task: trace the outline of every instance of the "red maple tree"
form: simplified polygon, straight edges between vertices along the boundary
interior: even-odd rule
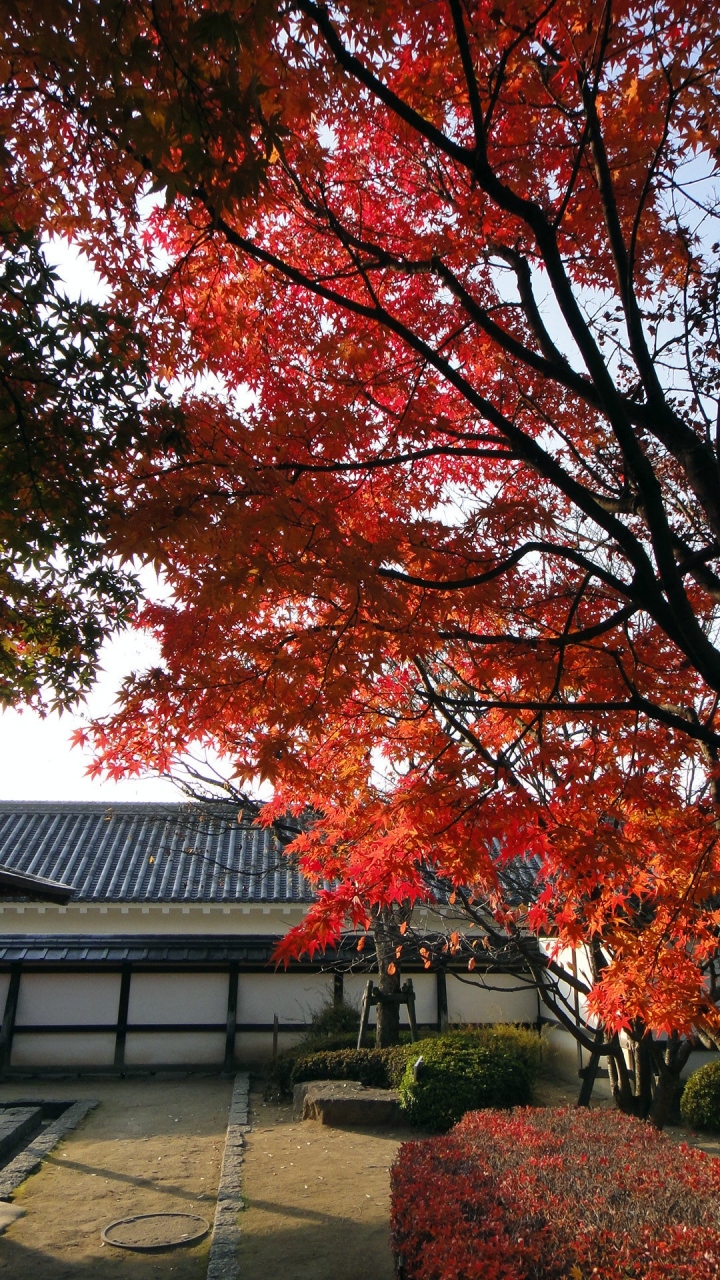
[[[162,665],[127,684],[119,714],[94,730],[102,768],[167,770],[192,743],[231,756],[239,779],[269,778],[276,796],[265,817],[310,806],[323,816],[295,845],[307,875],[333,882],[280,951],[326,946],[348,923],[367,928],[373,909],[425,897],[427,869],[491,904],[498,925],[547,931],[568,945],[593,940],[608,958],[591,999],[605,1026],[660,1030],[717,1029],[713,965],[717,944],[720,543],[717,292],[718,16],[704,0],[497,0],[326,4],[171,0],[50,4],[16,0],[6,8],[2,51],[5,204],[19,221],[72,235],[91,256],[150,340],[156,372],[181,388],[182,439],[158,442],[154,458],[128,456],[125,518],[116,525],[117,551],[156,562],[173,594],[138,617],[162,642]],[[542,892],[519,922],[498,890],[499,859],[537,858]]]

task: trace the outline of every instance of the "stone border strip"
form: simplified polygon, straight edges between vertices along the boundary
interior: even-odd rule
[[[241,1195],[241,1178],[245,1144],[245,1135],[249,1129],[248,1113],[249,1101],[249,1073],[239,1073],[235,1078],[218,1190],[217,1201],[207,1275],[207,1280],[239,1280],[239,1264],[237,1255],[240,1233],[237,1217],[243,1206]]]
[[[99,1104],[94,1100],[77,1101],[69,1107],[56,1119],[52,1121],[11,1161],[0,1172],[0,1200],[9,1200],[12,1194],[25,1179],[39,1168],[45,1156]]]

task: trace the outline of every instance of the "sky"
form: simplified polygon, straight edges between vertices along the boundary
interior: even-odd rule
[[[44,718],[28,709],[0,711],[0,800],[65,800],[134,801],[179,800],[181,795],[171,782],[151,777],[116,782],[92,780],[86,774],[92,759],[91,751],[69,746],[73,730],[85,724],[91,716],[102,716],[111,713],[117,692],[125,676],[157,662],[157,654],[150,639],[128,629],[104,646],[102,657],[102,672],[86,706],[74,714],[49,714]],[[66,243],[54,241],[45,247],[46,256],[58,272],[68,295],[104,302],[108,292],[85,258]]]
[[[91,780],[86,772],[92,761],[92,752],[69,745],[73,730],[85,724],[91,716],[101,716],[110,713],[122,679],[134,669],[142,669],[153,662],[153,649],[150,642],[139,634],[127,631],[108,643],[103,650],[103,671],[85,707],[76,714],[49,714],[44,718],[29,710],[6,710],[0,714],[0,800],[97,800],[103,802],[181,800],[181,794],[169,780],[150,777],[129,779],[118,782]]]

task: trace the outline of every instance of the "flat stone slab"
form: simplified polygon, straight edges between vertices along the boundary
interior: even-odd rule
[[[369,1127],[402,1122],[398,1091],[394,1090],[369,1087],[355,1081],[343,1081],[327,1080],[301,1083],[295,1086],[293,1094],[293,1113],[295,1119],[317,1121],[322,1124],[332,1126],[365,1126]]]
[[[26,1178],[40,1167],[43,1159],[56,1144],[78,1125],[92,1109],[98,1106],[98,1102],[93,1100],[84,1100],[73,1103],[32,1138],[24,1149],[19,1152],[0,1172],[0,1200],[9,1200],[11,1195]]]
[[[23,1142],[28,1140],[40,1131],[42,1120],[42,1108],[29,1106],[6,1108],[0,1109],[0,1162]]]

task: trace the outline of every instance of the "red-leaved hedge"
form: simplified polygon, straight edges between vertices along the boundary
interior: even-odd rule
[[[646,1124],[612,1111],[526,1108],[511,1112],[481,1111],[469,1113],[445,1136],[402,1145],[392,1171],[392,1244],[400,1280],[717,1280],[720,1275],[720,1161],[685,1145],[678,1145]]]

